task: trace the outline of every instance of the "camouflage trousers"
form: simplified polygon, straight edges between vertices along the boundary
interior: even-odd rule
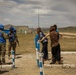
[[[5,59],[6,49],[6,45],[4,44],[0,44],[0,63],[5,63]]]
[[[9,58],[11,54],[11,49],[14,50],[14,51],[16,55],[16,43],[9,43],[8,48],[8,54]]]

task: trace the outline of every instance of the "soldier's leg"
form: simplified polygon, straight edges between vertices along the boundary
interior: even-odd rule
[[[56,62],[56,48],[54,47],[52,47],[52,63],[55,64]]]
[[[0,65],[1,63],[1,47],[0,49]]]
[[[14,53],[16,54],[16,43],[14,43],[13,46]]]
[[[9,44],[8,49],[8,56],[10,59],[11,51],[11,46],[12,48],[11,44]]]
[[[2,45],[2,64],[6,63],[5,62],[5,57],[6,49],[6,45],[4,45],[6,44]]]

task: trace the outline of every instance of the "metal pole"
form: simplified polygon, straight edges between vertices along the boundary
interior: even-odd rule
[[[39,16],[40,16],[38,11],[38,27],[40,26],[40,17]]]
[[[43,53],[39,53],[39,57],[40,57],[39,61],[40,71],[40,75],[44,75],[43,68]]]
[[[38,41],[38,33],[35,37],[34,41],[36,50],[36,59],[37,65],[39,68],[39,55],[40,47],[40,43]]]
[[[36,49],[36,53],[37,65],[39,68],[39,52],[37,48]]]
[[[12,52],[12,68],[15,68],[15,53],[13,49]]]

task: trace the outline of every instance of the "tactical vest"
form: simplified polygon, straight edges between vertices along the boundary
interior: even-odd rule
[[[9,33],[8,36],[9,38],[9,42],[14,42],[15,40],[15,34],[13,33]],[[11,37],[9,37],[10,36],[11,34]]]

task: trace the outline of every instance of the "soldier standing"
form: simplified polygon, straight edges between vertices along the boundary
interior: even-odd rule
[[[8,29],[10,29],[10,32],[8,34],[9,43],[8,50],[8,58],[10,58],[11,50],[12,49],[13,49],[16,55],[16,43],[20,44],[19,43],[18,38],[17,37],[15,28],[12,26]]]
[[[6,47],[6,37],[3,31],[4,30],[4,26],[2,25],[0,25],[0,64],[5,64],[5,59]]]

